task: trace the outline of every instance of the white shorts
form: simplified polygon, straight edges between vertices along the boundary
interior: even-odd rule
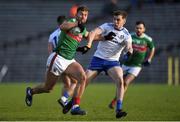
[[[134,66],[130,66],[122,65],[122,68],[125,75],[126,73],[133,74],[136,78],[140,72],[142,68],[140,67]]]
[[[74,59],[70,60],[68,60],[64,58],[57,54],[57,53],[54,52],[50,54],[47,60],[47,65],[46,63],[47,69],[48,70],[54,74],[54,75],[59,76],[63,73],[61,72],[64,72],[69,65],[74,62],[76,62]]]

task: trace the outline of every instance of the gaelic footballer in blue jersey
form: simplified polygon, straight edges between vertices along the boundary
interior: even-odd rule
[[[88,69],[87,68],[86,74],[87,78],[86,85],[86,87],[91,80],[92,80],[102,71],[106,72],[116,83],[117,93],[117,97],[116,114],[116,118],[120,118],[127,115],[127,113],[122,110],[122,105],[124,93],[124,87],[123,72],[121,66],[120,68],[119,59],[121,53],[124,49],[132,53],[132,41],[131,36],[128,31],[125,27],[123,27],[126,22],[127,13],[123,11],[115,11],[113,14],[113,23],[106,23],[96,28],[92,31],[90,33],[88,38],[88,42],[91,43],[97,35],[101,35],[105,37],[105,41],[100,41],[97,48],[96,52],[95,52]]]

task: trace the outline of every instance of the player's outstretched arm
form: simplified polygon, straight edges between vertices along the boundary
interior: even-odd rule
[[[93,40],[99,40],[103,38],[100,36],[102,34],[102,30],[99,28],[95,28],[95,29],[90,32],[89,32],[87,40],[88,42],[87,46],[90,47],[92,46]]]
[[[60,25],[60,29],[64,31],[70,30],[72,28],[78,26],[78,21],[74,22],[70,22],[66,21]]]

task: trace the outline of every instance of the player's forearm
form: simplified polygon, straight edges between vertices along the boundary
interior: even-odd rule
[[[64,31],[66,31],[74,27],[78,26],[78,22],[64,22],[64,23],[60,25],[60,29]]]
[[[128,52],[132,54],[133,53],[132,42],[133,41],[128,41],[127,46],[127,52]]]
[[[90,49],[91,47],[96,34],[94,31],[90,31],[92,32],[89,32],[88,39],[88,41],[87,45]]]
[[[154,56],[155,50],[155,48],[152,48],[150,52],[147,60],[151,61]]]
[[[95,35],[94,40],[95,41],[100,41],[105,39],[104,36],[100,35]]]

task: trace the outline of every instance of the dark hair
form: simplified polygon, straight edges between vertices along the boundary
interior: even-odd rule
[[[136,25],[143,24],[145,28],[145,24],[144,21],[136,21]]]
[[[66,18],[63,14],[62,16],[58,16],[57,18],[57,22],[60,26],[65,20]]]
[[[117,16],[121,15],[123,19],[124,17],[126,20],[127,16],[127,12],[125,11],[119,10],[117,10],[113,12],[114,17],[115,16]]]
[[[79,6],[77,9],[77,13],[80,11],[89,11],[88,7],[84,6]]]

